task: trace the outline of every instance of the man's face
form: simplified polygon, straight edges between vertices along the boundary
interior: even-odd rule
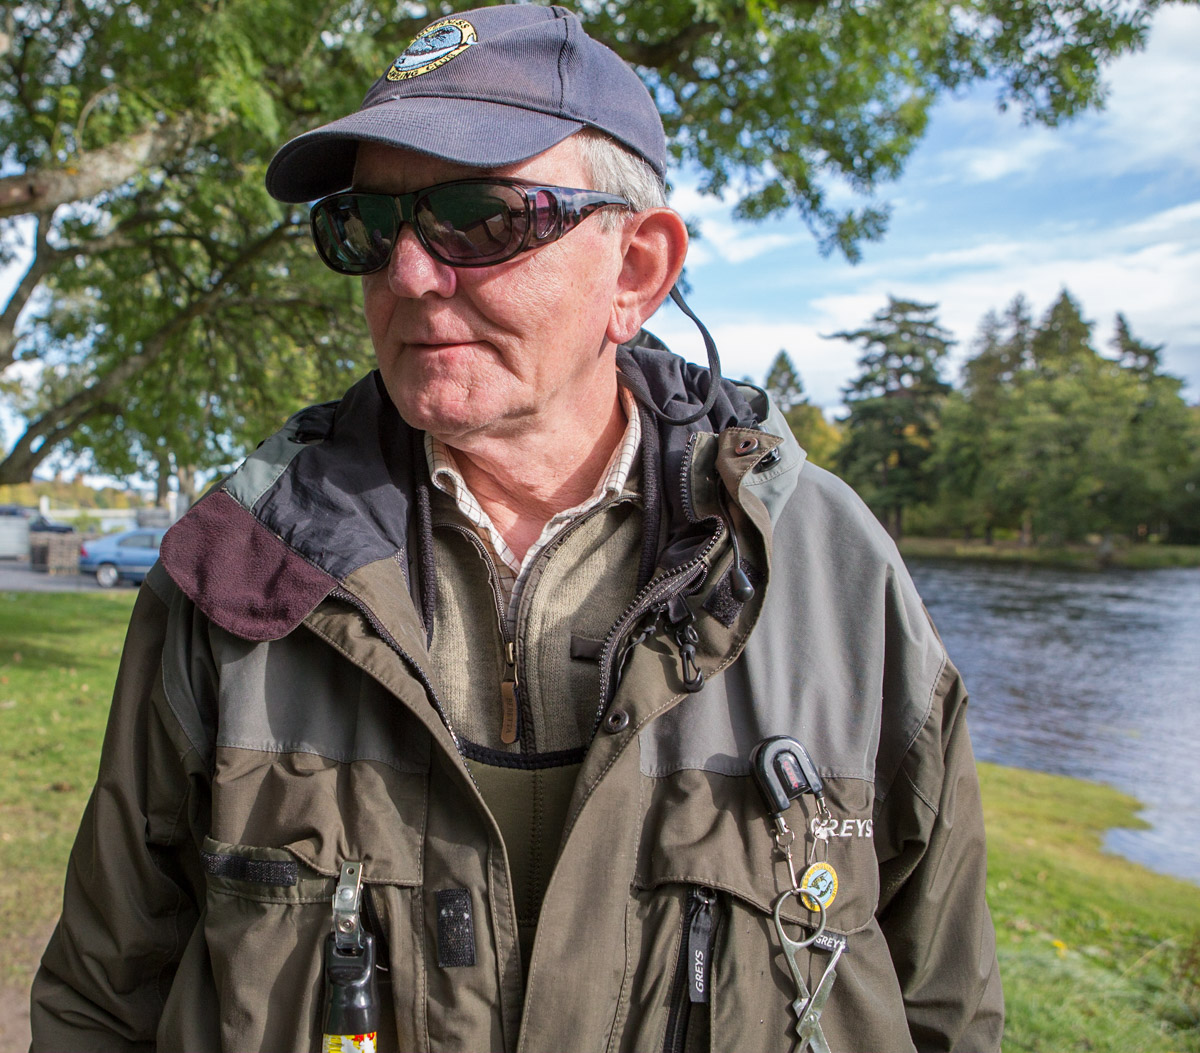
[[[590,218],[560,240],[506,262],[481,268],[453,268],[432,259],[406,224],[387,268],[363,278],[365,316],[385,386],[405,421],[467,451],[491,439],[519,437],[536,431],[546,420],[568,421],[606,392],[610,404],[614,395],[612,350],[605,337],[622,260],[620,235]],[[399,194],[456,179],[482,175],[511,176],[548,185],[592,188],[574,144],[570,138],[531,160],[486,173],[400,149],[364,143],[359,150],[354,183],[357,189]]]

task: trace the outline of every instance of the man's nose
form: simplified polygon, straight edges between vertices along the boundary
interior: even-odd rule
[[[403,223],[401,227],[387,267],[389,287],[395,295],[408,298],[419,298],[427,294],[445,297],[452,295],[456,287],[456,273],[453,268],[435,259],[420,241],[410,223]]]

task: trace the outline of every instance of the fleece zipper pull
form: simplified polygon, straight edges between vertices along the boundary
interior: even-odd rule
[[[502,707],[500,736],[502,743],[511,744],[519,739],[519,702],[517,678],[515,643],[510,641],[505,644],[506,674],[500,685]]]

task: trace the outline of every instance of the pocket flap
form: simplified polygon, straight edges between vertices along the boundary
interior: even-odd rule
[[[750,777],[686,769],[661,777],[644,777],[647,796],[634,885],[645,890],[674,882],[718,888],[767,914],[791,882],[785,858],[775,845],[774,826]],[[831,818],[822,823],[811,796],[794,801],[783,817],[794,834],[793,857],[798,878],[810,861],[826,863],[826,882],[833,873],[838,889],[827,907],[827,929],[845,935],[863,929],[871,922],[878,899],[878,867],[872,834],[872,787],[864,780],[827,778],[824,785]],[[788,899],[779,913],[787,921],[810,926],[817,915],[809,913],[795,896]]]
[[[335,878],[344,859],[362,860],[367,880],[405,886],[420,885],[426,811],[426,773],[402,772],[382,763],[366,760],[347,763],[305,752],[271,754],[258,750],[221,748],[218,752],[218,777],[215,784],[212,834],[223,842],[241,845],[270,845],[309,865],[316,873]]]
[[[286,849],[226,843],[205,835],[201,848],[201,861],[206,874],[209,890],[260,902],[313,903],[331,900],[334,883],[331,879],[318,873]]]

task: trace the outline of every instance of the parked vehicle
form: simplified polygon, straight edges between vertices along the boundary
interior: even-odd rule
[[[29,532],[58,533],[75,533],[74,525],[51,520],[40,514],[30,520]]]
[[[80,546],[79,569],[81,573],[94,573],[97,583],[104,588],[111,588],[122,580],[140,583],[156,560],[161,540],[166,531],[162,529],[135,529],[86,541]]]

